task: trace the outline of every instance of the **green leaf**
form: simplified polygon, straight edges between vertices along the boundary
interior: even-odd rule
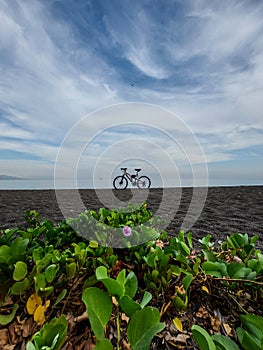
[[[56,350],[60,350],[64,344],[66,340],[67,334],[67,324],[66,317],[67,316],[63,315],[59,318],[56,318],[52,319],[49,323],[45,324],[43,328],[40,331],[41,336],[44,341],[45,345],[49,346],[52,349]],[[53,342],[53,345],[55,342],[55,347],[53,348],[51,347]],[[59,335],[57,340],[55,340],[55,336],[56,338],[58,334]]]
[[[154,282],[156,283],[158,281],[159,275],[159,271],[157,269],[153,269],[155,270],[152,270],[152,277]]]
[[[125,283],[126,271],[125,269],[122,269],[119,273],[116,279],[116,280],[120,285],[124,286]]]
[[[100,280],[104,279],[109,278],[108,273],[108,271],[106,267],[104,266],[99,266],[96,270],[96,277],[99,281]]]
[[[23,257],[25,253],[27,246],[29,242],[29,239],[23,239],[21,236],[14,241],[10,247],[11,249],[11,253],[9,258],[8,261],[9,265],[14,264],[19,260],[23,260]]]
[[[1,247],[0,245],[0,263],[4,263],[8,264],[8,261],[11,254],[12,254],[11,249],[10,247],[6,245],[2,245]]]
[[[42,298],[46,297],[53,293],[54,289],[54,286],[47,286],[49,287],[41,288],[38,290],[38,295]]]
[[[211,336],[218,350],[230,350],[228,349],[235,350],[240,350],[238,346],[233,340],[228,337],[224,336],[220,334],[216,334]]]
[[[180,230],[178,234],[178,238],[177,236],[178,242],[180,242],[181,243],[185,241],[184,235],[184,233],[185,235],[184,230]]]
[[[204,249],[203,252],[207,260],[208,261],[212,262],[216,262],[217,260],[216,256],[210,251],[206,249]]]
[[[244,247],[247,243],[248,245],[248,235],[246,234],[244,235],[235,233],[228,237],[227,236],[227,241],[230,246],[235,249],[239,248],[240,247]]]
[[[259,237],[260,236],[256,235],[252,237],[251,236],[250,243],[254,245],[255,242],[258,241]]]
[[[192,232],[189,232],[187,235],[187,241],[190,248],[193,248],[192,239]]]
[[[221,277],[229,275],[227,274],[227,270],[226,263],[215,262],[207,261],[209,262],[205,262],[202,264],[202,268],[205,272],[207,274],[217,277],[221,278]]]
[[[191,328],[194,339],[198,345],[199,345],[202,350],[217,350],[214,342],[211,337],[206,330],[201,327],[197,325],[193,325],[192,328]]]
[[[38,260],[36,261],[37,273],[41,273],[42,271],[46,269],[50,262],[53,256],[51,253],[46,253],[41,260]]]
[[[261,343],[263,342],[263,335],[262,331],[263,327],[263,317],[256,315],[252,314],[249,314],[245,315],[240,315],[240,318],[243,326],[246,330],[255,340],[255,341],[258,340],[260,344]]]
[[[27,342],[26,349],[27,350],[38,350],[31,341],[28,343]]]
[[[111,343],[108,339],[100,339],[102,340],[98,340],[95,347],[94,346],[94,350],[113,350],[113,347]]]
[[[77,266],[76,262],[72,262],[66,265],[67,278],[69,279],[72,279],[75,275],[76,274]]]
[[[98,246],[98,242],[94,240],[90,240],[89,245],[90,248],[97,248]]]
[[[39,273],[34,277],[35,283],[35,288],[37,293],[40,289],[41,288],[45,288],[46,286],[46,282],[45,275],[43,273]]]
[[[181,310],[186,308],[187,304],[188,303],[184,301],[178,296],[177,296],[173,299],[173,303],[176,308],[176,309]]]
[[[107,278],[100,281],[104,284],[108,291],[112,296],[116,296],[118,298],[122,297],[124,293],[124,287],[123,285],[119,285],[121,284],[115,280],[111,278]]]
[[[40,329],[40,331],[34,334],[33,339],[36,350],[44,350],[41,348],[45,346],[45,342],[41,335],[39,334],[42,333]],[[43,329],[42,330],[43,332]]]
[[[19,295],[26,291],[30,286],[30,282],[29,282],[28,278],[26,278],[22,281],[21,281],[14,283],[14,284],[11,289],[11,294],[15,295]]]
[[[136,312],[135,313],[129,323],[127,331],[128,338],[133,350],[149,350],[152,339],[155,335],[164,329],[165,325],[164,323],[160,323],[160,315],[158,309],[151,307],[146,307]]]
[[[48,266],[45,271],[45,277],[47,282],[50,283],[54,280],[59,269],[58,265],[52,264]]]
[[[61,335],[57,334],[56,335],[53,340],[50,348],[52,350],[54,350],[57,343],[59,339],[59,336]]]
[[[111,295],[115,296],[119,298],[124,295],[124,283],[119,283],[119,281],[112,278],[108,277],[107,270],[107,268],[103,266],[99,266],[96,270],[96,278],[103,283]],[[119,280],[122,281],[125,279],[123,277],[126,272],[126,270],[122,270],[119,274],[120,275]]]
[[[134,272],[130,272],[126,278],[125,283],[125,294],[131,297],[132,298],[134,297],[138,289],[138,281],[137,277]]]
[[[189,287],[192,282],[194,278],[193,275],[189,274],[190,275],[186,275],[183,279],[182,281],[185,291],[187,292]]]
[[[53,307],[53,308],[63,300],[67,293],[67,289],[63,289],[59,295],[58,296],[55,302],[52,307]]]
[[[82,299],[86,307],[90,322],[94,333],[98,339],[104,339],[104,330],[110,318],[112,311],[112,303],[111,299],[107,293],[98,288],[94,287],[89,288],[85,289],[82,295]]]
[[[180,242],[180,245],[186,255],[190,255],[191,252],[190,249],[185,242]]]
[[[141,309],[141,308],[140,304],[136,303],[130,296],[126,295],[124,295],[120,300],[119,302],[122,309],[129,318],[131,318],[136,311]]]
[[[260,329],[262,330],[263,328],[263,317],[258,315],[251,314],[248,314],[244,315],[240,315],[240,317],[241,321],[244,326],[251,324],[255,325],[256,326]],[[263,335],[262,336],[263,338]]]
[[[13,279],[16,281],[20,281],[24,278],[25,278],[28,272],[27,265],[23,261],[20,261],[16,262],[14,271],[13,272]]]
[[[34,249],[32,253],[33,260],[35,263],[40,260],[42,259],[43,255],[43,248],[41,247],[37,247],[39,248]]]
[[[249,268],[244,267],[244,265],[240,263],[236,262],[231,262],[227,267],[227,271],[230,277],[234,279],[243,279],[241,278],[250,279],[255,279],[256,277],[256,272],[254,272]]]
[[[150,254],[145,257],[145,255],[143,258],[148,266],[153,267],[154,267],[155,263],[155,261],[157,257],[154,253],[150,253]]]
[[[0,324],[4,326],[10,323],[14,318],[17,310],[19,306],[18,304],[14,304],[12,310],[10,314],[6,315],[0,315]]]
[[[147,291],[145,291],[141,302],[140,304],[142,309],[143,308],[149,303],[152,298],[152,294]]]
[[[262,344],[258,339],[254,337],[245,330],[239,327],[239,328],[236,329],[237,336],[240,343],[245,350],[262,350]]]

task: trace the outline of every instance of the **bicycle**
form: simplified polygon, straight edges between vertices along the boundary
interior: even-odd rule
[[[126,189],[128,185],[128,180],[131,182],[132,186],[136,186],[140,189],[150,188],[151,184],[151,180],[146,176],[140,176],[139,178],[139,173],[142,169],[135,169],[136,173],[137,174],[132,175],[127,172],[127,168],[121,168],[121,171],[123,171],[123,175],[120,175],[116,177],[113,181],[113,185],[115,189]]]

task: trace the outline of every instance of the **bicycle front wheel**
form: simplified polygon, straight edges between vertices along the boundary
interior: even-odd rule
[[[149,177],[145,176],[141,176],[137,181],[137,184],[138,188],[142,189],[149,188],[150,188],[151,184],[151,179],[150,181]]]
[[[113,184],[114,188],[118,190],[118,189],[123,190],[127,188],[128,184],[128,182],[126,178],[122,176],[118,176],[114,179]]]

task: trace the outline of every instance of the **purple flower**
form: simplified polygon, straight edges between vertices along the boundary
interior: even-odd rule
[[[132,229],[128,226],[124,226],[123,229],[123,235],[127,237],[131,236],[132,232]]]

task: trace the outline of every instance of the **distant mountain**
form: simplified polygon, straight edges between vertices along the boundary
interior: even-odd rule
[[[5,175],[0,175],[0,180],[23,180],[23,178],[11,176]]]

